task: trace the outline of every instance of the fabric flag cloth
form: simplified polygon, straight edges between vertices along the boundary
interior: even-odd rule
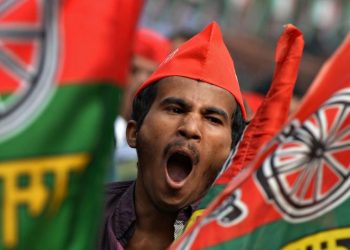
[[[348,214],[350,203],[350,157],[350,73],[348,69],[350,54],[350,34],[344,42],[322,68],[304,99],[299,109],[285,128],[261,149],[245,170],[232,181],[210,206],[199,220],[173,245],[171,249],[281,249],[285,250],[306,249],[348,249],[350,244],[350,218]]]
[[[91,0],[61,1],[57,0],[22,0],[18,1],[0,1],[0,249],[95,249],[101,217],[104,176],[107,168],[112,162],[113,138],[113,124],[118,106],[118,100],[126,80],[132,50],[131,46],[143,1],[115,0],[106,0],[102,3]]]

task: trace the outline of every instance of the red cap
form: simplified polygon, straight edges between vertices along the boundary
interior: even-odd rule
[[[136,95],[143,89],[153,83],[162,78],[173,76],[181,76],[201,81],[217,86],[226,90],[232,94],[238,104],[241,108],[244,119],[246,119],[246,113],[237,77],[235,71],[233,61],[224,43],[220,29],[220,28],[216,22],[213,22],[202,31],[184,43],[167,57],[160,65],[156,71],[142,84],[136,92]]]
[[[169,54],[171,46],[170,41],[166,37],[159,33],[145,28],[139,28],[136,33],[135,42],[133,50],[134,53],[141,56],[153,61],[157,64],[160,64],[165,58]]]

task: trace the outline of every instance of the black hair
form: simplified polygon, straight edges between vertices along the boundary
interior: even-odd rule
[[[136,121],[137,131],[141,128],[141,126],[155,99],[157,94],[158,84],[154,83],[146,87],[133,99],[132,119]],[[243,118],[241,107],[238,104],[235,112],[232,117],[232,122],[231,133],[232,141],[231,148],[234,148],[238,143],[243,133],[246,123]]]

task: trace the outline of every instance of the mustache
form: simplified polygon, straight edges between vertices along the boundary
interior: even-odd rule
[[[179,147],[180,148],[184,148],[190,151],[192,157],[193,163],[193,165],[197,165],[200,160],[200,155],[198,149],[193,145],[185,142],[179,141],[174,141],[176,142],[172,142],[167,145],[164,150],[164,155],[168,155],[171,149],[175,147],[175,148]]]

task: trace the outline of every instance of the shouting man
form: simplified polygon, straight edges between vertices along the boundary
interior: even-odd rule
[[[135,181],[114,183],[108,187],[106,211],[101,245],[101,249],[166,249],[174,239],[174,225],[184,225],[190,217],[195,205],[204,195],[215,180],[230,152],[237,144],[244,128],[246,115],[232,59],[223,41],[220,29],[216,23],[212,23],[201,32],[186,42],[167,57],[153,74],[137,90],[133,103],[132,119],[128,121],[126,135],[129,146],[137,150],[138,160],[138,173]]]

